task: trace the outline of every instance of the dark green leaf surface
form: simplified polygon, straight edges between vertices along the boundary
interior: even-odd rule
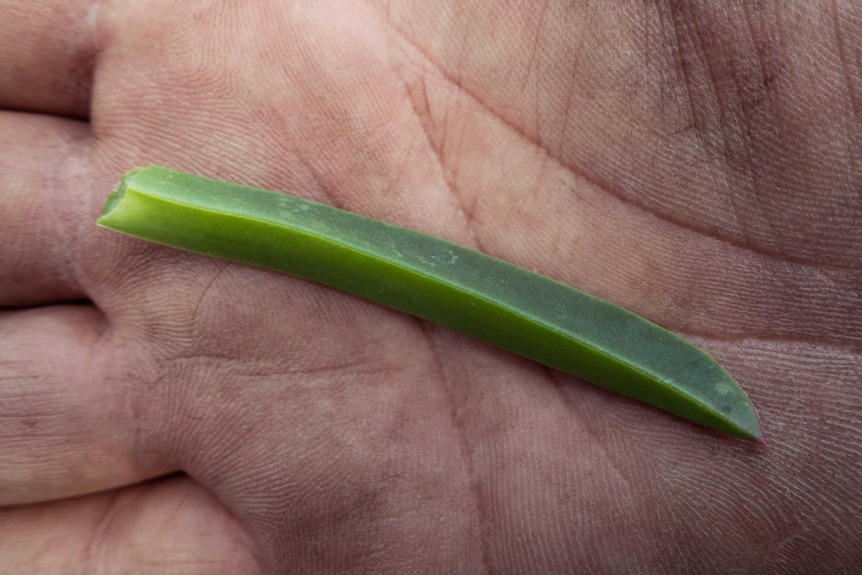
[[[700,424],[744,438],[764,441],[754,409],[743,391],[716,361],[678,336],[626,310],[558,282],[462,246],[325,205],[282,194],[208,179],[155,166],[129,172],[108,199],[97,224],[126,234],[168,246],[266,268],[314,281],[469,335],[609,389],[643,401]]]

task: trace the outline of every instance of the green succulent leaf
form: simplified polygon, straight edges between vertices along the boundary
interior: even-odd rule
[[[156,166],[129,171],[108,198],[98,224],[106,228],[171,247],[266,268],[319,283],[458,331],[703,425],[740,437],[763,442],[763,436],[754,408],[739,385],[710,356],[669,331],[622,308],[551,279],[459,245],[322,204],[279,193],[213,180]]]

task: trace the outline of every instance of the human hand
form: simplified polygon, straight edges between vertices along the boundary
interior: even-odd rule
[[[860,434],[862,207],[854,183],[859,174],[859,10],[799,2],[778,14],[760,4],[739,2],[726,9],[664,2],[622,8],[581,3],[332,2],[0,1],[0,38],[0,76],[0,231],[0,505],[0,564],[10,571],[67,572],[70,562],[89,572],[431,572],[728,573],[849,572],[858,562],[862,540]],[[766,450],[716,433],[450,332],[295,278],[169,250],[96,228],[93,220],[124,170],[149,162],[299,195],[463,243],[616,302],[683,334],[719,359],[751,395],[771,444]]]

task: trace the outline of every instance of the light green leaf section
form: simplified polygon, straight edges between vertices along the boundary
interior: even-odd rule
[[[738,385],[714,359],[674,334],[622,308],[551,279],[459,245],[390,224],[292,196],[214,180],[156,166],[130,171],[108,198],[98,224],[106,228],[171,247],[261,267],[317,282],[466,334],[690,420],[736,436],[763,442],[763,435],[753,406]]]

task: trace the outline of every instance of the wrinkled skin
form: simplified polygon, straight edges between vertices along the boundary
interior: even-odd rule
[[[850,573],[862,559],[862,391],[862,199],[862,8],[826,2],[663,2],[642,3],[431,1],[0,0],[0,506],[0,561],[2,573],[155,573],[424,572],[445,573]],[[746,389],[760,413],[769,447],[729,438],[445,330],[301,280],[158,247],[93,226],[103,200],[125,170],[149,162],[299,195],[461,242],[614,301],[677,331],[718,358]]]

